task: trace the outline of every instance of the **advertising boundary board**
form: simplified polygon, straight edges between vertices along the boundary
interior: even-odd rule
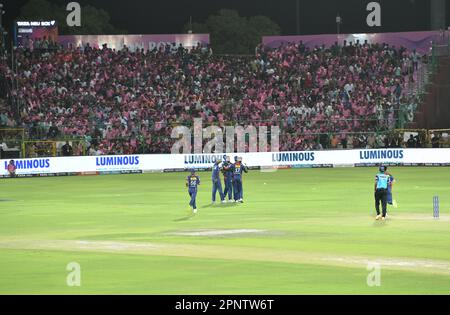
[[[373,167],[382,164],[400,166],[450,166],[450,148],[434,149],[411,149],[394,148],[390,149],[368,149],[278,152],[235,153],[223,154],[162,154],[140,155],[100,156],[61,157],[53,157],[22,159],[15,160],[17,177],[43,176],[80,175],[125,174],[157,172],[175,172],[195,169],[199,171],[208,170],[217,159],[225,160],[226,156],[230,156],[233,162],[235,156],[240,156],[248,167],[255,169],[313,168],[324,167]],[[0,160],[0,177],[8,177],[7,166],[10,160]]]

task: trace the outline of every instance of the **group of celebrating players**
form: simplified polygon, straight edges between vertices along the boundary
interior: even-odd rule
[[[215,162],[212,168],[212,203],[215,204],[217,192],[218,192],[222,203],[231,202],[236,202],[243,203],[243,173],[248,173],[248,168],[242,161],[242,157],[234,156],[234,163],[231,162],[231,159],[228,155],[224,163],[219,157]],[[187,177],[186,184],[190,198],[189,204],[194,214],[197,213],[197,209],[196,200],[198,188],[200,184],[200,178],[196,173],[195,169],[191,169],[191,174]],[[222,189],[222,184],[220,174],[222,172],[224,179],[224,184],[225,190]],[[228,201],[225,199],[228,195]]]

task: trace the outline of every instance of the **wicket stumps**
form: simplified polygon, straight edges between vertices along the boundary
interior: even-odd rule
[[[439,197],[437,196],[433,196],[433,217],[436,219],[440,218],[439,217]]]

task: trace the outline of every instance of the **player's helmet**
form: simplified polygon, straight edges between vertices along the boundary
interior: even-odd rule
[[[231,157],[229,156],[227,156],[226,159],[227,162],[230,162],[231,161]]]
[[[387,166],[380,165],[382,166],[379,167],[379,171],[381,172],[385,172],[387,170]]]
[[[191,174],[195,174],[195,168],[193,168],[190,170]]]
[[[238,160],[238,156],[235,156],[234,159],[235,162],[239,161]]]

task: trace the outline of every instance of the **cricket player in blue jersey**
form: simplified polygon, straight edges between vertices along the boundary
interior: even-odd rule
[[[233,176],[232,174],[233,178],[233,190],[234,202],[237,202],[238,200],[238,198],[236,198],[236,193],[234,177],[234,165],[238,160],[238,156],[234,156],[234,164],[232,164],[231,169]]]
[[[222,170],[224,177],[224,184],[225,188],[224,193],[224,197],[226,197],[228,193],[228,201],[231,202],[233,198],[233,175],[231,159],[228,155],[225,162],[223,163]]]
[[[387,212],[387,193],[390,179],[390,175],[386,173],[386,166],[379,166],[379,173],[375,177],[375,184],[374,188],[375,192],[375,206],[377,214],[376,220],[385,220]],[[382,205],[382,213],[380,216],[380,201]]]
[[[188,187],[188,192],[190,196],[190,202],[189,204],[194,214],[197,213],[196,199],[198,187],[200,184],[200,180],[199,176],[196,175],[195,170],[196,169],[191,169],[191,174],[187,177],[186,182],[186,187]]]
[[[216,200],[216,192],[218,191],[220,196],[221,202],[224,203],[224,199],[225,199],[223,192],[222,187],[220,176],[221,171],[220,164],[222,162],[221,159],[217,159],[212,168],[212,203],[214,204]]]
[[[247,173],[248,171],[246,167],[242,163],[242,158],[237,156],[235,164],[234,162],[232,169],[233,171],[234,192],[234,196],[235,202],[238,202],[243,203],[242,187],[242,180],[243,172]]]
[[[395,180],[395,179],[391,173],[386,172],[387,175],[389,175],[389,182],[387,196],[387,202],[389,205],[393,205],[394,208],[397,208],[397,203],[394,198],[393,200],[392,190],[393,184]],[[385,166],[386,171],[387,170],[387,166]]]
[[[248,168],[246,164],[244,163],[243,162],[243,158],[241,157],[239,157],[242,165],[243,165],[243,169],[246,174],[248,172]],[[243,184],[241,188],[241,193],[240,193],[242,201],[243,201]]]

